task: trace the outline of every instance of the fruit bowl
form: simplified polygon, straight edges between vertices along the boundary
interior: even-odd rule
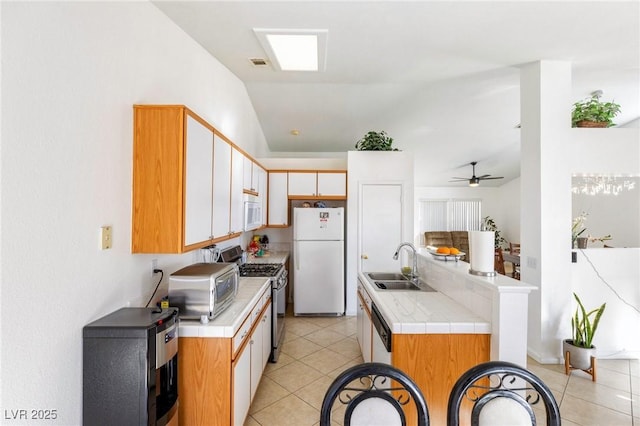
[[[457,261],[466,255],[464,254],[466,253],[458,251],[456,254],[441,253],[438,253],[437,248],[435,247],[427,247],[428,252],[436,259],[446,261],[450,260]]]

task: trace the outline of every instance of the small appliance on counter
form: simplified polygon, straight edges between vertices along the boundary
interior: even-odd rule
[[[238,291],[239,279],[239,273],[238,266],[234,263],[197,263],[183,268],[171,274],[169,281],[169,304],[179,309],[180,319],[193,319],[200,320],[204,318],[212,320],[232,303]]]

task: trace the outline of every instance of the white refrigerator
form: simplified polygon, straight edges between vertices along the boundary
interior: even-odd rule
[[[294,315],[343,315],[345,311],[344,264],[344,208],[294,208],[293,233],[293,302]]]

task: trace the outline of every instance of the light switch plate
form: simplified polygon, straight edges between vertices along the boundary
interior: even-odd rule
[[[101,246],[102,250],[109,249],[112,247],[112,227],[110,226],[105,226],[101,227]]]

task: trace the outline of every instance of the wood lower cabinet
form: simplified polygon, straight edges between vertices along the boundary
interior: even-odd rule
[[[425,396],[430,416],[430,424],[437,425],[446,424],[446,415],[449,394],[457,379],[471,367],[490,360],[490,335],[486,334],[394,334],[392,341],[392,365],[404,371],[415,381]],[[416,425],[415,410],[410,407],[405,410],[407,417],[407,425]]]
[[[242,425],[245,419],[266,364],[264,360],[265,346],[268,338],[270,350],[271,337],[270,322],[265,316],[270,317],[271,307],[270,297],[258,315],[249,314],[245,321],[253,321],[250,327],[244,324],[233,338],[214,338],[180,337],[179,362],[179,414],[180,424],[192,426],[217,426]],[[266,299],[271,290],[267,289],[262,299]],[[234,340],[239,344],[234,354]]]

